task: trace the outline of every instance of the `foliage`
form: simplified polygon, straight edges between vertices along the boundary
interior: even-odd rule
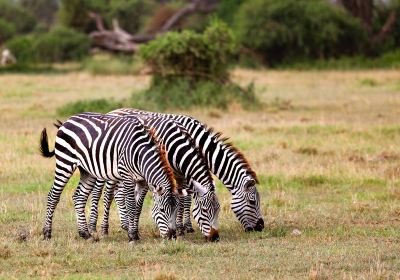
[[[146,12],[147,8],[146,3],[149,1],[139,0],[124,0],[126,1],[118,0],[110,0],[110,12],[108,17],[110,22],[114,18],[118,19],[119,23],[123,29],[133,34],[137,33],[141,26],[141,22],[143,17],[142,15]]]
[[[229,78],[228,65],[232,56],[235,52],[235,45],[232,31],[223,23],[219,21],[215,21],[201,34],[186,30],[180,33],[176,32],[170,32],[156,39],[141,47],[139,53],[142,58],[149,64],[156,76],[160,76],[164,77],[181,75],[182,76],[189,76],[195,79],[210,79],[225,80]]]
[[[80,33],[64,27],[56,27],[48,33],[42,35],[37,37],[35,46],[36,56],[38,61],[43,62],[61,62],[69,60],[78,60],[82,58],[88,54],[90,45],[90,41],[86,35]]]
[[[85,100],[74,102],[68,103],[64,105],[57,109],[57,114],[60,116],[70,116],[78,113],[85,112],[91,112],[106,113],[115,109],[120,108],[122,104],[111,99],[106,99],[102,98],[104,99]]]
[[[17,59],[17,63],[21,65],[30,63],[36,61],[34,47],[35,41],[33,37],[29,35],[24,35],[26,36],[22,36],[16,37],[6,42],[6,47],[9,48],[14,55]]]
[[[58,0],[19,0],[18,3],[19,3],[35,17],[37,21],[43,24],[48,27],[52,24],[54,23],[57,10],[58,10]]]
[[[11,38],[13,36],[14,36],[16,30],[14,25],[0,18],[0,44]]]
[[[361,55],[348,57],[342,57],[338,59],[333,58],[329,59],[314,60],[312,61],[308,60],[300,61],[284,64],[281,64],[276,68],[287,69],[310,70],[311,69],[339,69],[343,70],[360,69],[376,69],[380,68],[382,69],[387,68],[400,69],[400,49],[395,50],[384,53],[379,56],[375,57],[366,57]]]
[[[9,23],[13,24],[16,32],[20,34],[27,33],[35,29],[36,22],[35,18],[25,9],[21,6],[11,1],[7,0],[0,0],[0,18]]]
[[[106,8],[105,4],[106,0],[60,0],[60,8],[58,14],[58,18],[61,24],[67,27],[75,29],[82,32],[89,32],[95,29],[95,24],[92,19],[88,16],[89,11],[98,12],[103,12]]]
[[[90,42],[86,35],[74,31],[63,27],[56,27],[48,33],[40,34],[35,36],[29,35],[17,37],[7,42],[6,45],[16,57],[19,64],[24,64],[38,62],[62,62],[68,60],[77,60],[82,58],[89,52]]]
[[[252,85],[243,90],[238,86],[234,84],[221,85],[212,81],[205,81],[207,80],[198,81],[193,86],[193,82],[190,78],[174,77],[176,78],[164,79],[159,77],[160,80],[153,81],[149,89],[133,94],[127,105],[131,107],[149,110],[164,110],[173,108],[180,109],[184,109],[195,106],[202,107],[208,107],[227,108],[232,103],[236,103],[240,104],[245,108],[257,108],[259,104],[254,92]]]
[[[237,12],[240,7],[247,0],[221,0],[218,6],[216,13],[218,17],[219,18],[229,24],[230,24],[234,23],[234,19]]]
[[[249,0],[242,5],[236,17],[236,26],[239,39],[243,46],[262,54],[269,64],[274,64],[278,62],[306,58],[318,58],[337,57],[343,55],[350,55],[361,51],[366,41],[366,34],[359,21],[347,14],[345,10],[340,7],[331,5],[322,0],[284,0],[280,1],[266,0]]]
[[[136,59],[132,57],[123,55],[121,56],[109,56],[104,55],[100,56],[96,56],[86,59],[83,64],[84,69],[90,73],[94,75],[131,75],[138,74],[141,68],[141,62]]]
[[[186,30],[181,33],[170,32],[152,41],[141,48],[139,53],[152,69],[154,74],[150,88],[142,93],[133,95],[131,103],[134,107],[158,109],[177,108],[187,108],[191,106],[207,106],[225,108],[232,102],[237,102],[246,107],[251,104],[256,105],[257,101],[252,88],[244,90],[230,81],[228,67],[236,48],[232,32],[225,23],[216,20],[202,33]]]

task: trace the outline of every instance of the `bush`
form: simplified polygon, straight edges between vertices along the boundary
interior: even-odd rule
[[[32,14],[30,13],[21,6],[11,1],[5,0],[0,0],[0,18],[9,23],[12,22],[15,27],[15,31],[20,34],[27,33],[35,29],[36,21]]]
[[[0,44],[11,38],[15,33],[16,32],[15,27],[14,25],[0,18]]]
[[[26,35],[27,36],[22,36],[16,37],[6,42],[6,47],[9,48],[17,60],[17,64],[22,65],[31,63],[35,62],[36,58],[35,57],[35,52],[34,48],[35,42],[34,38],[32,36]]]
[[[110,7],[109,22],[114,18],[118,19],[120,25],[124,29],[132,34],[138,33],[140,26],[141,28],[141,23],[143,16],[147,9],[146,5],[147,1],[141,0],[110,0]]]
[[[128,56],[112,56],[102,55],[100,56],[95,56],[85,60],[83,66],[85,70],[94,75],[134,75],[139,73],[142,66],[139,60]]]
[[[64,117],[84,112],[91,112],[106,113],[121,107],[122,103],[115,101],[111,99],[97,99],[93,100],[84,100],[65,104],[65,105],[57,109],[57,115]]]
[[[90,42],[86,35],[61,27],[57,27],[48,33],[40,34],[35,36],[29,35],[17,37],[6,42],[6,46],[10,49],[17,59],[17,64],[26,64],[40,62],[44,63],[57,62],[61,62],[69,60],[77,60],[82,58],[88,54],[90,45]]]
[[[162,79],[152,84],[149,89],[133,94],[130,101],[128,102],[128,106],[147,110],[164,110],[171,108],[186,109],[193,106],[204,107],[208,107],[227,108],[232,103],[236,103],[240,104],[245,108],[256,108],[260,105],[255,95],[252,84],[245,90],[234,84],[229,84],[223,85],[210,81],[198,81],[194,87],[193,81],[187,78],[177,77],[166,80]]]
[[[61,62],[71,60],[78,60],[86,56],[89,52],[90,44],[90,40],[86,35],[72,30],[64,27],[56,27],[48,33],[42,35],[37,37],[35,46],[36,56],[37,60],[41,62]]]
[[[194,79],[201,80],[214,79],[223,81],[229,79],[228,66],[231,58],[235,51],[235,45],[232,32],[223,22],[215,21],[211,26],[207,28],[203,34],[199,34],[192,31],[185,30],[181,33],[175,32],[170,32],[148,43],[140,48],[139,55],[149,64],[156,76],[166,77],[183,76],[188,76]]]
[[[237,102],[247,107],[258,103],[252,87],[244,90],[230,81],[229,74],[229,64],[236,48],[232,32],[224,22],[215,21],[201,34],[190,31],[183,31],[182,33],[170,32],[140,48],[139,54],[151,67],[153,71],[153,76],[150,88],[139,94],[134,95],[129,105],[145,109],[162,110],[169,108],[187,108],[191,106],[207,106],[225,108],[232,102]]]
[[[244,46],[261,54],[269,64],[275,64],[279,62],[306,58],[310,59],[319,58],[338,57],[342,55],[351,55],[361,51],[366,42],[367,36],[360,22],[351,16],[341,7],[331,5],[323,0],[283,0],[279,1],[267,0],[251,0],[244,3],[240,8],[236,18],[236,24],[239,40]]]

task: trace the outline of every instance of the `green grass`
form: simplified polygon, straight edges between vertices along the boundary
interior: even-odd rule
[[[198,230],[175,241],[165,241],[160,239],[150,215],[152,203],[149,195],[145,201],[140,228],[142,239],[134,245],[128,245],[126,233],[119,226],[115,205],[112,205],[110,235],[95,243],[82,240],[78,236],[72,198],[73,191],[79,180],[78,174],[73,177],[65,189],[55,214],[52,241],[43,241],[41,231],[45,214],[46,197],[53,180],[54,159],[41,158],[38,153],[38,139],[43,126],[48,128],[50,146],[53,148],[56,130],[51,125],[57,115],[57,109],[69,102],[113,97],[117,100],[128,100],[133,88],[142,89],[147,87],[149,81],[143,77],[115,76],[92,76],[81,72],[50,76],[46,74],[24,75],[6,74],[0,77],[0,116],[4,121],[0,122],[0,233],[0,278],[30,278],[101,279],[105,278],[142,279],[294,279],[395,279],[399,277],[400,265],[399,223],[400,207],[400,152],[398,148],[400,133],[398,122],[400,99],[398,92],[398,71],[325,72],[249,71],[237,70],[233,76],[240,83],[247,84],[254,80],[257,93],[266,105],[254,111],[246,111],[234,106],[222,111],[208,108],[178,111],[198,117],[228,136],[243,152],[259,175],[260,183],[261,208],[265,217],[266,229],[262,232],[245,233],[230,209],[230,195],[218,180],[217,193],[221,206],[219,243],[207,243]]]

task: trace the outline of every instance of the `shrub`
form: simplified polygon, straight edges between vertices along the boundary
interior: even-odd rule
[[[48,33],[38,36],[36,41],[35,48],[37,60],[41,62],[61,62],[69,60],[78,60],[82,58],[88,54],[90,46],[90,40],[86,35],[72,30],[64,27],[56,27]]]
[[[338,6],[334,6],[322,0],[283,0],[279,1],[267,0],[251,0],[244,3],[240,8],[236,18],[236,24],[239,40],[243,46],[261,53],[269,64],[273,64],[278,62],[303,58],[322,58],[353,54],[363,49],[367,36],[359,21],[348,14],[345,10]]]
[[[128,56],[109,56],[104,55],[100,56],[95,56],[85,60],[83,65],[85,70],[94,75],[133,75],[138,74],[142,66],[139,60]]]
[[[23,64],[39,62],[43,62],[47,63],[52,62],[62,62],[68,60],[76,60],[82,58],[89,53],[90,42],[86,35],[77,32],[63,27],[58,27],[47,33],[39,34],[35,36],[31,35],[22,36],[12,39],[5,44],[10,49],[17,59],[18,64]]]
[[[14,35],[16,30],[14,25],[0,18],[0,44],[11,38]]]
[[[171,108],[185,109],[194,106],[203,107],[207,107],[227,108],[229,104],[234,103],[240,104],[245,108],[257,108],[259,103],[254,93],[254,90],[251,85],[245,90],[234,84],[221,85],[212,81],[198,81],[194,87],[193,82],[190,78],[175,77],[167,80],[162,78],[151,85],[149,89],[133,94],[127,105],[131,107],[149,110],[164,110]]]
[[[155,110],[159,109],[164,110],[168,108],[187,108],[191,106],[208,106],[225,108],[232,102],[238,102],[245,107],[258,103],[252,87],[244,90],[230,81],[229,74],[229,63],[236,50],[233,34],[226,24],[220,21],[215,21],[201,34],[190,31],[183,31],[182,33],[170,32],[140,48],[139,55],[149,64],[153,71],[153,76],[150,88],[139,94],[134,94],[130,105],[136,107]]]
[[[142,58],[149,64],[156,76],[168,77],[173,76],[188,76],[194,79],[210,79],[225,80],[229,77],[228,66],[231,58],[235,51],[235,45],[232,32],[224,23],[215,21],[211,26],[207,28],[203,34],[199,34],[192,31],[187,30],[180,33],[176,32],[170,32],[156,39],[141,47],[139,53]]]
[[[114,18],[118,19],[120,25],[124,29],[132,34],[136,34],[141,26],[141,23],[143,16],[147,9],[146,5],[147,1],[141,0],[110,0],[110,11],[109,19],[111,20]]]
[[[27,36],[22,36],[16,37],[6,42],[6,47],[9,48],[17,60],[17,64],[21,65],[30,63],[35,62],[36,58],[35,57],[35,51],[33,45],[34,47],[35,42],[34,38],[32,36],[26,35]]]
[[[91,112],[106,113],[121,107],[122,103],[115,101],[111,99],[95,99],[93,100],[85,100],[69,103],[68,103],[57,109],[57,114],[62,117],[66,116],[70,116],[78,113],[85,112]]]
[[[35,28],[36,22],[35,18],[26,10],[21,6],[11,1],[5,0],[0,0],[0,18],[9,23],[12,22],[15,27],[15,31],[18,33],[27,33],[31,31]]]

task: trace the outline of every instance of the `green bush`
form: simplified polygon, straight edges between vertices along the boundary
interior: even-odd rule
[[[231,58],[235,51],[235,45],[232,32],[224,23],[216,21],[201,34],[186,30],[180,33],[176,32],[169,32],[145,45],[140,48],[139,54],[152,69],[155,74],[162,77],[175,76],[189,76],[195,79],[216,79],[225,80],[229,77],[228,66]]]
[[[16,32],[15,27],[14,25],[0,18],[0,44],[11,38],[15,33]]]
[[[122,103],[115,101],[111,99],[106,99],[102,98],[104,99],[85,100],[69,103],[68,103],[57,109],[57,115],[64,117],[73,115],[78,113],[85,112],[92,112],[105,113],[122,107]]]
[[[120,25],[124,29],[132,34],[134,34],[138,32],[141,26],[143,15],[147,10],[146,3],[149,1],[139,0],[110,0],[110,5],[109,22],[114,18],[118,19]]]
[[[243,89],[234,84],[221,85],[212,81],[198,81],[193,87],[193,80],[187,78],[177,77],[166,80],[162,78],[151,85],[149,89],[133,94],[127,105],[131,107],[149,110],[164,110],[171,108],[186,109],[193,106],[202,107],[208,107],[227,108],[232,103],[236,103],[240,104],[245,108],[257,108],[260,104],[255,96],[252,84],[248,88]]]
[[[36,52],[36,57],[38,61],[43,62],[61,62],[71,60],[78,60],[86,56],[89,52],[90,44],[90,40],[86,35],[72,30],[64,27],[56,27],[48,33],[38,36],[34,47]]]
[[[63,27],[57,27],[49,32],[36,35],[29,35],[17,37],[6,42],[6,46],[10,49],[17,59],[18,64],[36,63],[37,62],[42,63],[61,62],[69,60],[77,60],[82,58],[88,54],[90,45],[90,42],[86,35],[77,32]]]
[[[9,23],[12,22],[15,27],[15,31],[20,34],[27,33],[35,29],[36,21],[32,14],[30,13],[21,6],[11,1],[7,0],[0,0],[0,18]]]
[[[335,57],[354,54],[362,50],[366,42],[367,36],[360,22],[351,16],[341,7],[331,5],[323,0],[283,0],[279,1],[269,0],[251,0],[245,2],[240,8],[235,20],[239,40],[243,46],[260,53],[269,64],[275,64],[279,62],[306,58],[309,59]]]
[[[104,55],[100,56],[96,56],[86,59],[83,64],[83,68],[90,73],[94,75],[134,75],[139,73],[142,66],[141,62],[134,58],[129,56],[111,56]]]
[[[236,101],[246,107],[257,102],[252,87],[244,90],[230,81],[229,74],[229,65],[236,50],[236,46],[232,32],[225,23],[216,20],[202,33],[195,33],[194,31],[170,32],[140,48],[139,53],[143,60],[151,66],[153,72],[153,76],[150,88],[139,94],[135,94],[131,101],[131,106],[147,109],[186,108],[193,106],[209,106],[223,108]]]
[[[34,37],[27,35],[23,36],[16,37],[6,42],[6,47],[9,48],[17,60],[17,64],[22,65],[32,63],[36,60],[34,47],[35,43]]]

